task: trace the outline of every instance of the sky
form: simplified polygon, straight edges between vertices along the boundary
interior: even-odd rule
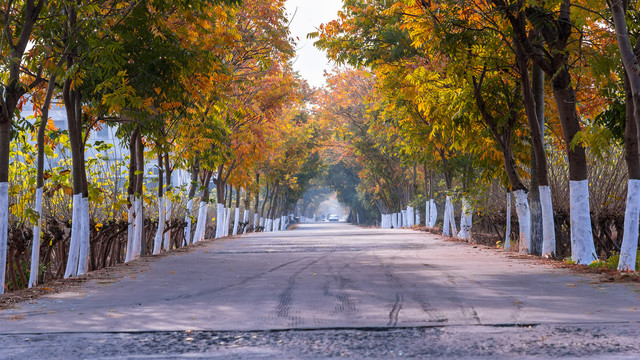
[[[310,85],[314,87],[319,87],[325,84],[323,74],[325,70],[330,70],[332,66],[322,51],[313,46],[314,39],[307,39],[307,34],[315,31],[320,24],[328,22],[337,18],[337,12],[342,8],[342,0],[286,0],[286,8],[290,18],[296,13],[290,25],[291,35],[294,38],[298,38],[297,43],[297,54],[293,66]]]

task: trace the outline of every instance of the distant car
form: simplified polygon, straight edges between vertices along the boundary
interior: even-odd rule
[[[337,215],[331,214],[333,215],[329,215],[328,220],[331,222],[337,222],[339,221],[339,217]]]

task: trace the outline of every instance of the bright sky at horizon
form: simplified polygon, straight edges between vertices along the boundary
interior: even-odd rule
[[[331,69],[332,65],[326,57],[325,53],[313,46],[314,39],[307,39],[307,34],[316,30],[320,24],[325,23],[337,18],[337,13],[342,7],[342,0],[325,0],[321,1],[307,0],[287,0],[285,5],[290,18],[294,16],[293,20],[290,25],[291,35],[293,38],[297,38],[296,55],[293,66],[308,82],[310,86],[316,87],[320,87],[325,85],[323,73]]]

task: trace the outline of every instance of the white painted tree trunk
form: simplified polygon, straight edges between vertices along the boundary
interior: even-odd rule
[[[417,211],[415,213],[415,225],[420,226],[421,226],[421,218],[420,213],[421,212]]]
[[[187,205],[185,220],[186,222],[186,226],[184,230],[184,241],[183,246],[188,245],[190,242],[191,237],[192,219],[191,214],[192,216],[193,204],[194,200],[193,199],[189,199]]]
[[[449,211],[450,213],[450,218],[451,232],[452,236],[455,236],[457,233],[457,228],[455,219],[455,215],[453,201],[450,201]]]
[[[588,180],[570,181],[570,208],[572,257],[576,263],[587,265],[596,260],[597,257],[593,240],[590,212]]]
[[[430,202],[430,212],[428,222],[429,220],[429,227],[431,227],[431,228],[435,226],[437,219],[437,208],[434,199],[431,199]]]
[[[240,210],[239,208],[235,208],[234,211],[234,221],[232,233],[234,236],[238,234],[238,230],[240,219]]]
[[[156,234],[154,240],[154,245],[153,254],[159,254],[162,246],[162,242],[164,233],[165,221],[165,210],[164,197],[160,197],[158,200],[158,226]]]
[[[125,259],[125,263],[131,261],[133,252],[134,232],[134,214],[135,208],[134,199],[132,195],[130,198],[131,207],[130,205],[127,210],[128,214],[128,225],[127,242],[127,246]]]
[[[259,214],[257,213],[254,214],[253,223],[253,230],[255,233],[256,229],[260,223],[260,221]]]
[[[197,222],[196,229],[193,240],[193,243],[204,240],[207,221],[207,213],[208,207],[206,202],[201,201],[199,207]]]
[[[231,208],[227,208],[226,210],[225,223],[224,232],[225,230],[225,236],[228,236],[229,234],[229,230],[231,218]]]
[[[394,212],[394,214],[391,214],[391,225],[394,229],[397,228],[397,216]]]
[[[505,236],[504,249],[506,250],[510,250],[511,246],[511,240],[510,236],[511,232],[511,192],[507,192],[506,216],[506,225]]]
[[[431,216],[430,214],[431,210],[430,201],[425,201],[425,225],[426,227],[430,227],[430,220]]]
[[[273,231],[280,231],[280,226],[281,220],[280,218],[276,218],[274,221],[273,227]]]
[[[450,196],[446,196],[444,215],[443,231],[443,235],[450,236],[451,236],[450,229],[451,215],[452,215],[450,211],[451,205],[451,201]]]
[[[8,188],[9,184],[5,182],[6,183],[0,183],[0,294],[4,293],[5,284],[7,252],[8,244],[8,230],[9,226],[8,221],[9,203]]]
[[[41,233],[42,220],[43,214],[42,210],[43,192],[43,188],[41,187],[36,189],[35,200],[35,210],[39,216],[37,222],[33,227],[33,235],[30,270],[30,274],[28,287],[30,288],[37,284],[39,264]]]
[[[530,250],[530,210],[528,201],[527,196],[527,192],[523,190],[516,190],[514,194],[516,202],[516,212],[518,217],[519,229],[519,253],[524,254],[528,254]]]
[[[141,253],[142,241],[144,221],[143,207],[143,203],[142,198],[138,197],[135,198],[134,225],[134,235],[132,260],[140,257]]]
[[[166,198],[165,201],[165,222],[170,225],[171,221],[172,211],[172,203],[170,199],[171,198]],[[167,230],[164,234],[164,239],[163,246],[165,250],[169,250],[171,237],[171,230]]]
[[[360,224],[359,215],[358,211],[357,213],[356,211],[356,223],[359,224]]]
[[[636,271],[636,260],[638,248],[639,225],[640,209],[640,180],[634,179],[628,179],[628,189],[625,214],[623,239],[621,247],[618,266],[618,270],[629,271]]]
[[[250,211],[245,209],[243,215],[243,222],[245,225],[244,224],[243,234],[246,234],[248,230],[249,227]]]
[[[75,275],[77,272],[78,261],[80,244],[82,236],[81,234],[82,228],[81,220],[82,194],[73,194],[72,213],[72,227],[69,251],[64,277],[67,278]]]
[[[265,230],[266,225],[266,219],[264,217],[260,217],[259,222],[259,227],[263,228],[263,233],[266,229]]]
[[[555,227],[552,200],[549,186],[540,186],[539,189],[543,223],[543,235],[542,256],[544,257],[551,258],[555,256],[556,248]]]
[[[463,197],[462,200],[462,210],[460,222],[460,231],[458,234],[458,238],[464,239],[468,241],[471,239],[472,219],[472,213],[473,211],[471,207],[467,198]]]
[[[88,198],[82,196],[81,203],[82,207],[81,210],[81,240],[79,250],[79,257],[78,270],[76,275],[82,275],[88,271],[88,267],[90,251],[90,219]]]
[[[225,212],[224,205],[225,204],[218,203],[217,205],[216,218],[216,231],[215,238],[219,238],[223,237],[224,233],[223,234]]]

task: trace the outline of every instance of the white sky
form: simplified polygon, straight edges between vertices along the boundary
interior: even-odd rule
[[[314,39],[307,39],[307,34],[315,31],[320,24],[325,23],[337,18],[337,13],[342,7],[342,0],[286,0],[286,6],[287,12],[290,18],[295,12],[295,16],[290,25],[291,35],[294,38],[298,38],[297,43],[297,59],[295,57],[293,67],[309,82],[310,86],[317,87],[324,86],[325,83],[323,75],[323,71],[331,69],[331,65],[323,52],[313,46]]]

